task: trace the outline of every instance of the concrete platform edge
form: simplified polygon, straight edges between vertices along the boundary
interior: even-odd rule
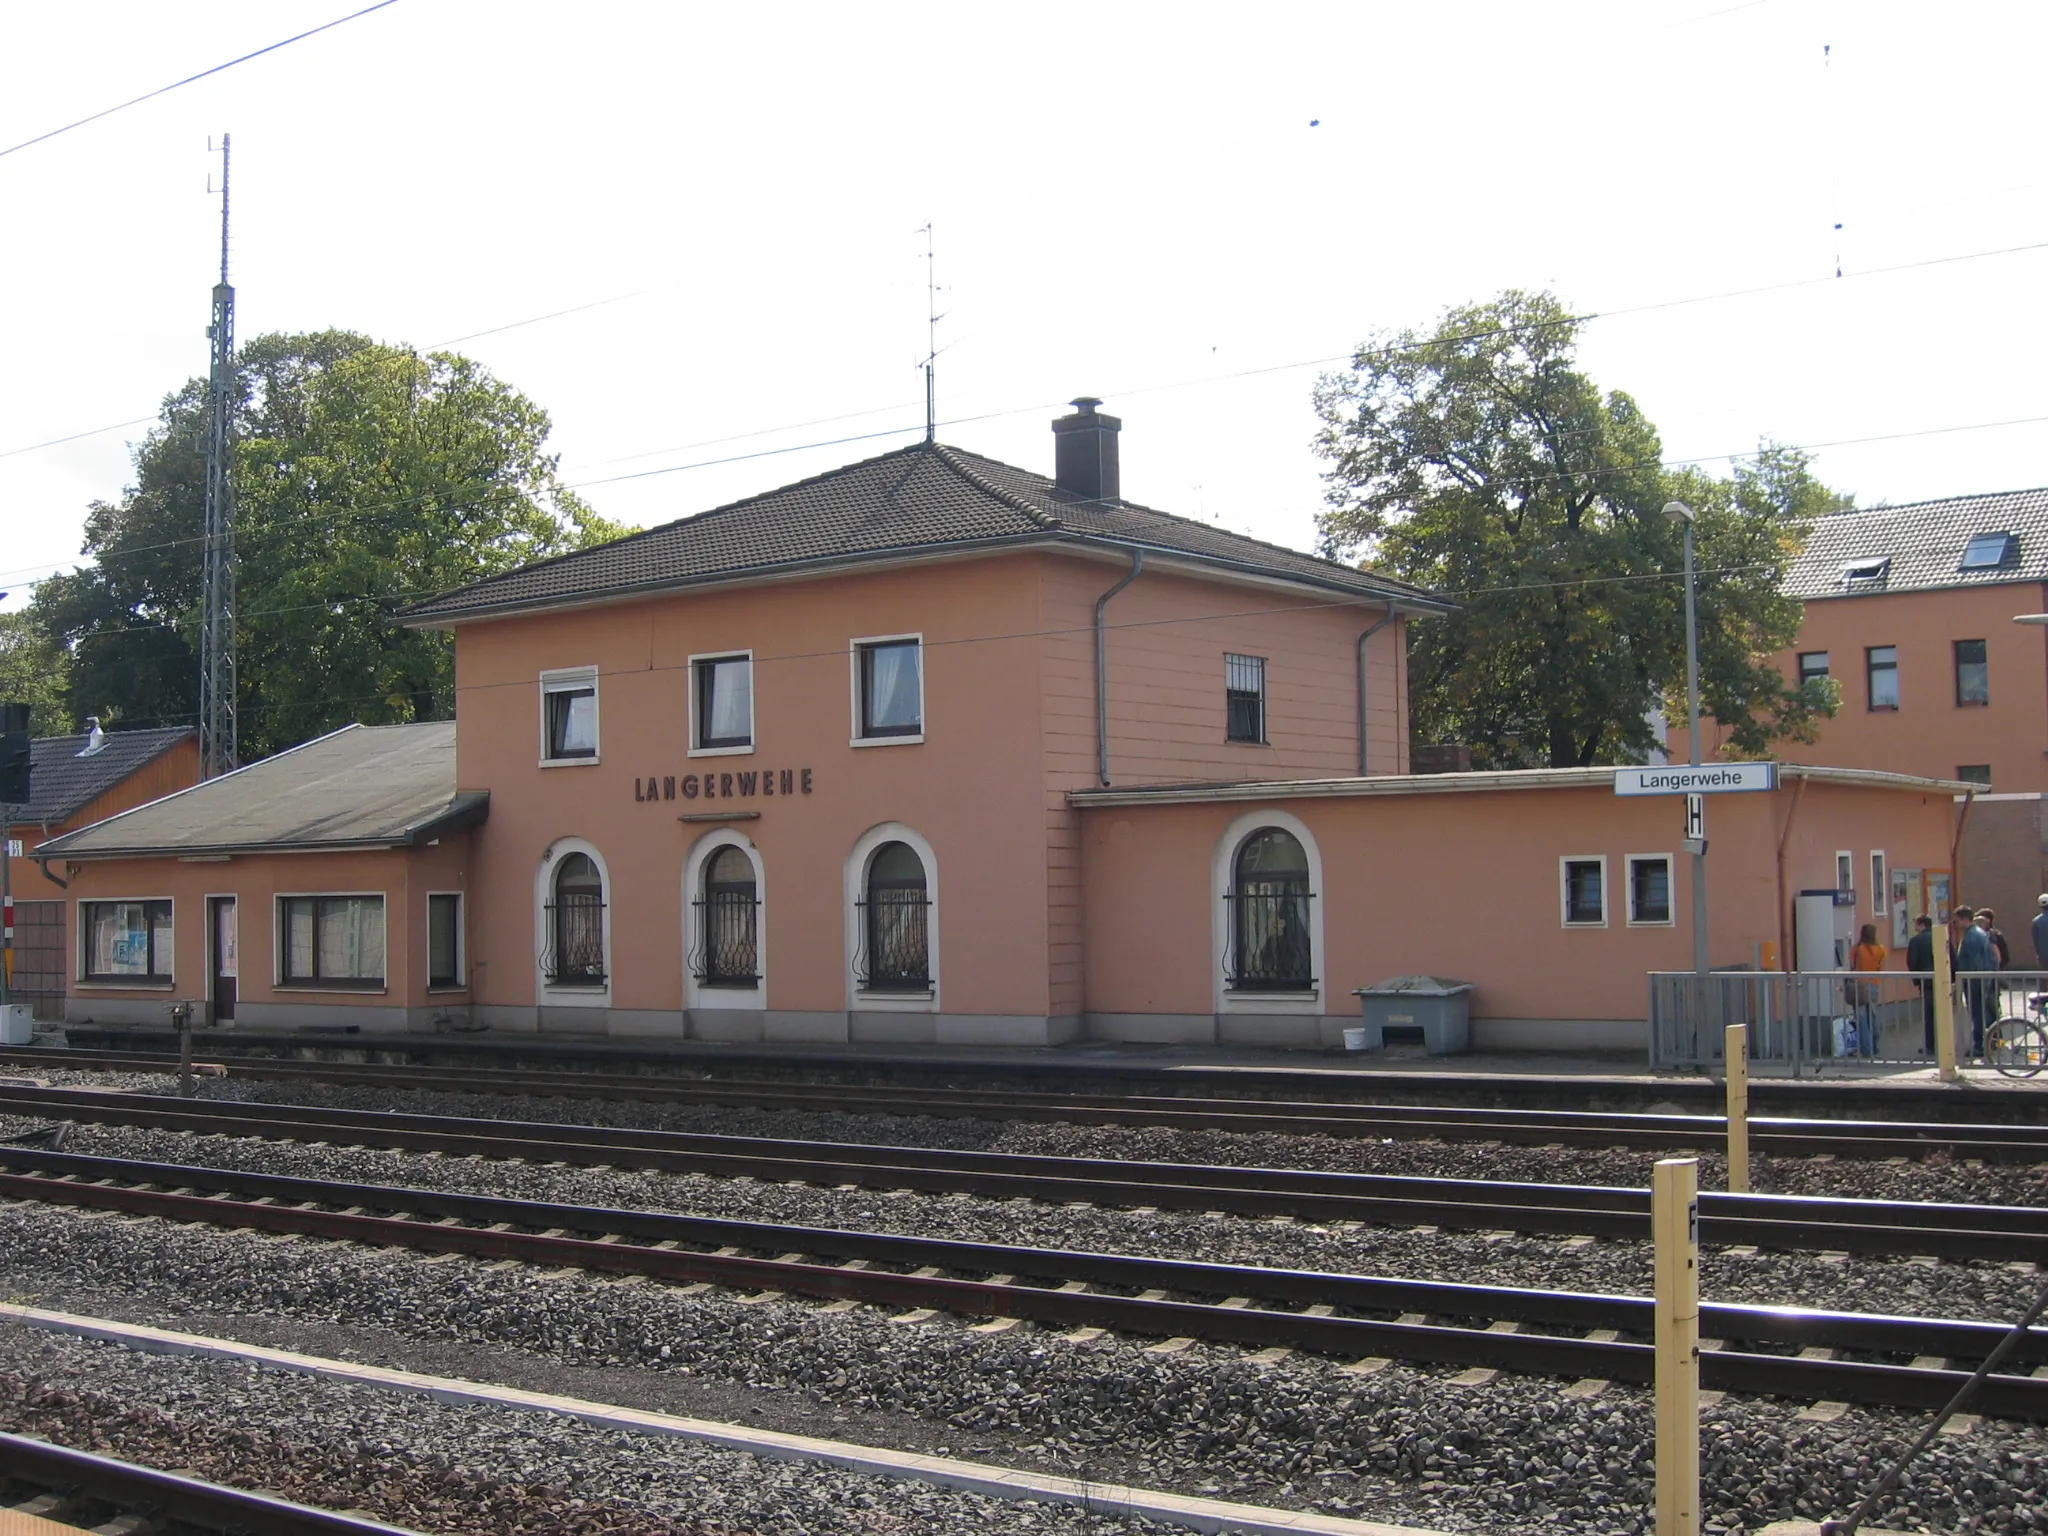
[[[1250,1533],[1254,1536],[1447,1536],[1427,1529],[1227,1502],[1028,1472],[934,1456],[895,1451],[314,1356],[136,1324],[0,1303],[0,1319],[154,1353],[191,1355],[260,1365],[347,1383],[421,1394],[442,1402],[550,1413],[609,1428],[676,1436],[762,1456],[819,1462],[866,1474],[922,1481],[999,1498],[1048,1500],[1077,1505],[1097,1513],[1148,1518],[1206,1532]]]

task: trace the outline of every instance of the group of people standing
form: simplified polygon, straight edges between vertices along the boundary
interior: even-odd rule
[[[1998,985],[1985,976],[2012,968],[2011,945],[1997,925],[1993,909],[1957,905],[1950,912],[1947,940],[1951,972],[1962,980],[1971,1023],[1971,1058],[1982,1058],[1985,1035],[1999,1004]],[[1924,1050],[1931,1055],[1935,1052],[1934,921],[1924,914],[1915,920],[1915,931],[1906,948],[1906,969],[1914,975],[1922,1001]],[[1851,961],[1851,970],[1882,970],[1888,951],[1878,942],[1875,924],[1864,924]],[[2039,897],[2040,910],[2030,926],[2037,966],[2048,971],[2048,893]]]

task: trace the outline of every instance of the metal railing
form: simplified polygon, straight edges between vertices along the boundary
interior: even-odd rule
[[[1881,972],[1776,972],[1732,971],[1653,973],[1649,976],[1650,1065],[1654,1068],[1714,1068],[1721,1062],[1725,1026],[1748,1024],[1751,1062],[1792,1072],[1859,1063],[1925,1067],[1935,1061],[1933,976],[1888,969]],[[1965,1062],[1982,1054],[1982,1031],[2002,1016],[2036,1017],[2048,1001],[2048,971],[1958,973],[1954,1021],[1957,1060]]]
[[[916,992],[930,990],[929,899],[922,889],[880,887],[871,891],[868,898],[857,903],[860,946],[856,959],[857,982],[863,990]]]
[[[715,891],[696,901],[696,943],[691,957],[692,973],[700,984],[711,987],[754,987],[759,981],[758,898],[746,891]]]
[[[541,957],[542,971],[550,984],[558,986],[603,986],[606,982],[603,930],[604,901],[595,893],[561,893],[547,905],[547,943]]]
[[[1234,990],[1271,991],[1306,991],[1315,985],[1310,933],[1310,892],[1289,890],[1232,892],[1225,895],[1228,941],[1225,969],[1228,986]]]

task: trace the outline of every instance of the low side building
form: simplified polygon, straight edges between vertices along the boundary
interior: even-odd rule
[[[50,839],[199,782],[197,734],[190,726],[109,731],[38,738],[31,745],[31,801],[7,807],[10,839],[21,844],[26,858],[11,862],[9,880],[16,910],[12,996],[30,1004],[39,1018],[62,1018],[68,974],[69,941],[63,887],[46,877],[32,858],[39,847]]]
[[[1693,969],[1691,882],[1679,798],[1615,796],[1612,769],[1560,769],[1247,785],[1159,786],[1081,792],[1088,942],[1088,1033],[1117,1040],[1332,1047],[1359,1015],[1353,992],[1402,975],[1434,974],[1472,982],[1473,1046],[1488,1049],[1642,1048],[1649,972]],[[1791,908],[1800,891],[1837,888],[1841,849],[1858,848],[1863,867],[1946,868],[1955,840],[1954,784],[1856,770],[1788,766],[1774,791],[1708,796],[1710,966],[1763,968],[1792,949]],[[1883,923],[1884,879],[1875,897],[1859,890],[1856,920]],[[1796,957],[1804,969],[1835,969],[1834,955]]]
[[[354,1025],[369,1029],[428,1029],[463,1016],[469,997],[465,909],[474,832],[488,813],[488,796],[455,788],[455,725],[445,722],[381,727],[353,726],[47,842],[34,855],[49,876],[64,882],[74,913],[68,1021],[164,1025],[172,1002],[193,1001],[201,1021],[284,1027]]]

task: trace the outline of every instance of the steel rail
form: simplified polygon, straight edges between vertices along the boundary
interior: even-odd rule
[[[349,1515],[286,1501],[272,1495],[216,1484],[14,1434],[0,1432],[0,1476],[45,1489],[62,1499],[142,1514],[151,1521],[167,1519],[227,1536],[260,1531],[266,1536],[418,1536],[410,1530],[362,1516]]]
[[[794,1143],[773,1139],[197,1100],[68,1089],[0,1089],[0,1112],[210,1134],[338,1143],[459,1156],[482,1156],[938,1193],[1226,1212],[1249,1217],[1297,1216],[1313,1219],[1642,1239],[1648,1232],[1649,1200],[1643,1189],[1105,1160],[856,1144]],[[1701,1196],[1703,1240],[1772,1248],[2048,1262],[2048,1209],[1710,1193]]]
[[[1716,1148],[1725,1140],[1725,1122],[1720,1116],[1589,1111],[1491,1109],[1387,1104],[1061,1093],[961,1088],[880,1089],[836,1083],[771,1083],[656,1075],[327,1062],[232,1056],[223,1063],[228,1076],[275,1081],[319,1081],[418,1090],[606,1098],[767,1109],[1052,1122],[1343,1137],[1395,1135],[1522,1144],[1663,1149]],[[1776,1155],[1909,1156],[1933,1152],[2000,1160],[2048,1160],[2048,1126],[1804,1119],[1758,1116],[1750,1120],[1753,1149]],[[0,1061],[55,1067],[162,1070],[166,1059],[153,1054],[72,1052],[35,1048],[0,1053]]]
[[[599,1208],[10,1149],[1,1158],[0,1195],[185,1221],[695,1283],[1159,1336],[1640,1382],[1650,1380],[1652,1350],[1637,1343],[1333,1315],[1340,1307],[1647,1333],[1653,1304],[1644,1298],[1533,1291],[1029,1248]],[[1997,1324],[1709,1304],[1701,1327],[1728,1340],[1948,1359],[1982,1357],[2008,1332]],[[1703,1356],[1703,1382],[1718,1389],[1911,1407],[1944,1401],[1961,1376],[1950,1370],[1721,1350]],[[2001,1375],[1992,1379],[1983,1411],[2010,1417],[2048,1418],[2048,1379]],[[2016,1363],[2048,1360],[2048,1328],[2026,1340]],[[1235,1297],[1222,1305],[1168,1299],[1167,1293]],[[1249,1299],[1316,1309],[1305,1313],[1244,1305]],[[1094,1284],[1141,1290],[1139,1295],[1102,1294]],[[874,1263],[918,1267],[908,1274],[865,1267]],[[684,1249],[685,1243],[720,1245],[713,1253]],[[784,1253],[776,1259],[747,1256],[742,1249]]]

